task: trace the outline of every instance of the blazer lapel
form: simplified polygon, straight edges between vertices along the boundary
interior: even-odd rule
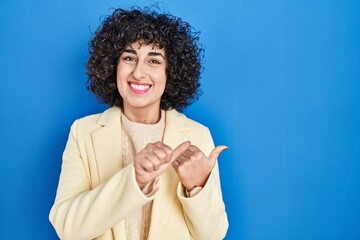
[[[160,239],[163,227],[167,219],[172,206],[174,206],[174,202],[177,196],[177,188],[179,181],[176,173],[171,166],[160,178],[160,185],[159,192],[158,196],[154,199],[152,209],[151,223],[149,233],[148,240],[155,240]],[[189,140],[182,132],[187,129],[182,126],[180,114],[174,110],[169,110],[171,111],[166,111],[165,127],[164,136],[163,142],[169,146],[173,149],[183,142]]]
[[[100,184],[106,181],[117,172],[121,169],[121,156],[122,152],[121,145],[121,109],[114,107],[107,110],[102,114],[100,116],[97,123],[102,127],[94,131],[91,135],[93,143],[95,157],[98,170]]]

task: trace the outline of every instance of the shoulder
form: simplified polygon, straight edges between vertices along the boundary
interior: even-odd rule
[[[168,110],[166,113],[166,122],[167,134],[174,136],[179,136],[179,134],[189,140],[195,145],[199,147],[204,150],[212,147],[213,143],[212,137],[210,131],[207,127],[200,123],[194,120],[189,118],[182,113],[178,112],[175,110]]]
[[[112,107],[105,110],[105,111],[101,113],[93,114],[80,118],[74,121],[72,125],[72,129],[76,128],[76,131],[82,133],[86,133],[91,132],[106,125],[111,123],[117,119],[120,119],[121,110],[116,107]]]
[[[208,131],[208,128],[204,125],[194,120],[187,117],[186,115],[175,110],[169,110],[167,111],[166,112],[166,124],[169,125],[173,125],[180,129],[186,130],[186,129],[190,130]]]

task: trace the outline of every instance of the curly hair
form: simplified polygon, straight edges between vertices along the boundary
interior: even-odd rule
[[[87,88],[96,95],[100,101],[112,106],[117,106],[122,108],[123,100],[117,89],[116,72],[119,58],[125,48],[140,40],[145,44],[154,44],[160,48],[165,48],[167,65],[166,66],[166,74],[167,80],[165,90],[161,98],[160,108],[165,110],[174,109],[181,111],[197,99],[201,93],[199,80],[201,71],[201,63],[204,51],[201,44],[199,44],[199,32],[195,31],[188,23],[183,21],[179,18],[168,14],[162,14],[152,11],[147,8],[143,9],[137,8],[126,10],[118,8],[114,12],[103,21],[96,31],[89,43],[89,50],[90,56],[86,66],[88,78]]]

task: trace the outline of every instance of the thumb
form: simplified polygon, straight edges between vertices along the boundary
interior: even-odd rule
[[[173,154],[170,162],[171,163],[176,160],[176,158],[182,154],[184,152],[190,147],[191,143],[190,141],[186,141],[182,143],[177,147],[173,150]]]
[[[228,149],[228,147],[224,145],[220,145],[216,147],[215,147],[211,153],[210,153],[209,157],[210,161],[214,162],[215,164],[216,159],[217,159],[221,152],[223,152],[223,151]]]

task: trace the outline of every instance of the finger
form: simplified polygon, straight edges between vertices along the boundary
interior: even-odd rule
[[[155,142],[154,145],[157,147],[162,147],[164,144],[162,142],[158,141],[159,142]]]
[[[160,165],[161,163],[165,163],[169,160],[166,159],[168,159],[168,155],[166,151],[162,148],[156,148],[153,150],[153,154],[157,157],[156,161],[154,161],[154,164],[158,164]]]
[[[177,162],[178,162],[179,166],[180,165],[189,159],[189,157],[185,156],[187,155],[181,154],[182,155],[178,156],[174,162],[174,163]]]
[[[170,162],[172,162],[179,156],[189,148],[191,144],[190,141],[186,141],[182,143],[179,146],[173,150],[173,154]]]
[[[159,158],[154,157],[152,158],[148,158],[148,160],[152,163],[153,167],[154,172],[155,171],[159,169],[161,165],[161,160],[159,160]]]
[[[155,171],[159,168],[161,164],[159,159],[155,154],[154,152],[148,152],[144,157],[143,161],[141,163],[142,168],[146,171],[149,172]]]
[[[165,161],[168,162],[172,159],[171,158],[173,151],[170,147],[164,144],[162,146],[162,150],[166,153],[166,157]]]
[[[211,153],[210,152],[209,158],[211,162],[215,163],[216,159],[217,159],[221,152],[223,152],[223,151],[228,149],[228,147],[223,145],[218,145],[220,146],[215,147]]]
[[[153,162],[153,161],[150,156],[145,156],[143,161],[142,162],[141,167],[147,172],[152,172],[156,170],[156,168]]]
[[[180,166],[180,163],[177,159],[172,162],[172,166],[175,170],[176,169]]]
[[[181,156],[184,156],[185,158],[189,158],[193,155],[198,152],[201,152],[201,150],[197,147],[194,145],[190,145],[188,149],[186,149],[182,154],[181,152]]]

